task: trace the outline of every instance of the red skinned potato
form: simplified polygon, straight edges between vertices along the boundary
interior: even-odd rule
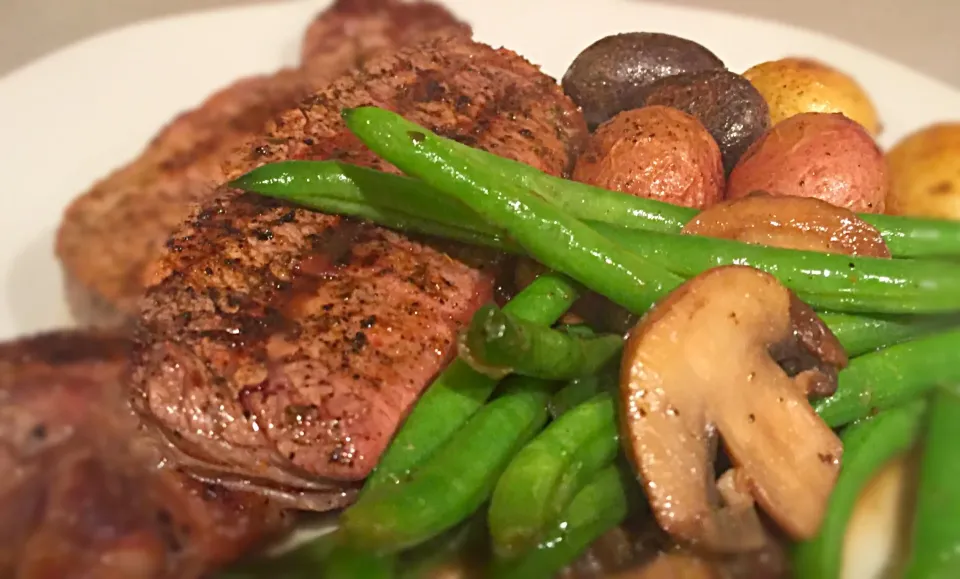
[[[695,208],[705,208],[722,199],[724,186],[724,172],[721,155],[718,145],[703,125],[692,116],[679,110],[663,106],[651,106],[622,112],[597,128],[578,159],[572,176],[574,180],[637,196]]]
[[[740,198],[757,191],[765,191],[773,195],[813,197],[856,212],[883,213],[889,187],[886,162],[883,154],[873,139],[862,126],[840,114],[804,113],[789,118],[777,124],[748,149],[730,175],[727,186],[727,198]]]

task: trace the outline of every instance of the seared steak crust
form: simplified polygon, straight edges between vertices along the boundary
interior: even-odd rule
[[[209,473],[231,473],[268,485],[320,492],[367,476],[409,407],[453,354],[456,332],[481,303],[492,298],[493,276],[487,261],[462,248],[409,238],[379,227],[224,189],[168,242],[168,250],[155,268],[155,283],[144,302],[138,333],[133,381],[135,408],[182,453],[205,463]],[[581,115],[553,81],[514,53],[459,39],[439,38],[372,62],[279,116],[264,134],[239,149],[224,169],[232,177],[263,163],[286,158],[335,158],[390,170],[347,131],[339,115],[343,108],[369,104],[390,108],[441,133],[556,174],[564,174],[586,129]]]
[[[283,525],[281,513],[260,496],[230,492],[214,485],[204,485],[169,468],[157,468],[157,457],[139,453],[136,420],[120,394],[119,383],[127,368],[130,341],[108,334],[66,332],[46,334],[0,345],[0,467],[5,476],[0,484],[0,576],[23,579],[118,578],[193,578],[231,560]]]
[[[74,316],[83,324],[108,327],[125,324],[135,317],[144,286],[143,271],[156,258],[169,235],[189,216],[193,202],[208,198],[224,179],[221,164],[242,141],[263,130],[265,122],[377,52],[394,49],[420,37],[429,26],[448,22],[466,36],[470,30],[439,6],[418,3],[400,3],[393,0],[342,0],[318,15],[310,29],[307,42],[312,48],[304,66],[241,80],[209,97],[202,105],[177,117],[155,137],[137,159],[97,183],[68,206],[58,233],[56,252],[64,267],[68,300]],[[431,20],[422,22],[411,20],[413,14],[431,14]]]
[[[206,196],[222,181],[221,163],[227,150],[232,149],[253,130],[261,128],[270,116],[308,94],[319,85],[300,70],[285,70],[272,75],[243,80],[217,93],[198,109],[181,115],[156,136],[139,158],[105,178],[68,206],[58,233],[56,252],[65,269],[68,297],[72,312],[82,324],[112,326],[125,323],[134,312],[143,287],[142,272],[151,259],[156,256],[169,233],[189,214],[190,203]]]

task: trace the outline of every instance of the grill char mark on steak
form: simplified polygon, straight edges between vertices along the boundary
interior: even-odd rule
[[[343,483],[361,480],[370,472],[402,418],[423,389],[453,356],[456,332],[482,303],[492,299],[496,258],[475,250],[407,237],[372,225],[292,207],[268,199],[225,189],[169,240],[167,254],[158,262],[140,320],[134,377],[134,407],[182,453],[211,472],[255,479],[258,484],[323,494]],[[278,117],[265,134],[246,143],[226,165],[225,173],[234,177],[262,163],[289,158],[338,158],[357,164],[393,170],[366,149],[343,127],[340,110],[369,103],[389,108],[435,130],[555,174],[565,173],[586,130],[580,113],[551,80],[514,53],[459,39],[439,38],[370,63]]]
[[[121,395],[119,382],[127,370],[129,340],[101,333],[58,332],[0,344],[0,468],[5,475],[0,483],[0,576],[27,579],[116,578],[191,579],[233,559],[286,525],[281,513],[261,496],[232,492],[213,485],[205,485],[168,468],[157,468],[157,456],[141,453],[137,423]]]
[[[304,39],[310,49],[300,67],[240,80],[210,96],[200,107],[179,115],[156,136],[137,159],[97,183],[67,207],[57,238],[56,253],[64,268],[68,297],[73,315],[83,324],[105,327],[124,325],[135,319],[144,284],[143,273],[150,262],[158,256],[166,239],[190,214],[194,202],[209,199],[225,177],[220,166],[239,143],[262,131],[267,121],[360,63],[383,51],[391,51],[435,30],[449,30],[469,37],[470,29],[444,8],[428,2],[399,2],[395,0],[340,0],[317,16]],[[430,16],[428,20],[412,20],[419,13]]]

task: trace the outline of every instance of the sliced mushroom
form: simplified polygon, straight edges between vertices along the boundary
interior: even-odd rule
[[[794,249],[862,256],[889,258],[890,253],[878,230],[851,211],[815,198],[771,195],[759,192],[746,197],[720,202],[702,211],[683,228],[682,233],[737,240],[748,243]]]
[[[611,579],[720,579],[719,573],[715,570],[714,566],[689,554],[677,553],[659,555],[651,562],[642,567],[616,574]]]
[[[731,489],[745,489],[793,539],[809,538],[817,531],[841,464],[842,446],[837,436],[815,413],[807,399],[808,390],[832,391],[838,368],[847,365],[842,349],[825,326],[771,275],[746,266],[727,266],[709,270],[683,284],[647,314],[631,332],[621,366],[622,425],[627,452],[643,484],[657,521],[673,538],[717,551],[741,551],[755,548],[748,516],[730,517],[730,507],[743,502]],[[718,432],[736,470],[722,494],[714,479],[712,437]],[[777,362],[781,358],[808,365],[787,371]],[[721,505],[721,495],[734,504]]]

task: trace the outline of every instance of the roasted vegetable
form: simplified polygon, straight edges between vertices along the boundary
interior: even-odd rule
[[[881,129],[876,109],[867,93],[852,77],[826,64],[810,58],[789,57],[778,60],[761,63],[742,73],[757,89],[769,105],[772,122],[776,124],[790,117],[804,113],[840,113],[863,126],[871,135],[877,135]]]
[[[692,41],[662,33],[636,32],[607,36],[593,43],[578,55],[563,76],[562,83],[563,89],[583,111],[588,126],[592,129],[622,111],[638,107],[642,101],[642,89],[656,80],[681,73],[724,68],[722,61],[706,48]]]
[[[770,116],[767,104],[762,95],[743,77],[727,70],[718,69],[682,74],[663,78],[648,86],[643,92],[643,97],[639,106],[650,106],[661,105],[675,108],[693,116],[704,126],[718,144],[722,156],[725,172],[729,173],[747,148],[770,128]]]
[[[702,208],[707,207],[722,199],[724,192],[724,176],[720,151],[717,144],[701,123],[686,113],[666,106],[651,106],[622,112],[597,128],[578,159],[572,176],[575,180],[611,190],[689,207]]]
[[[897,215],[931,217],[946,219],[960,220],[960,123],[943,123],[924,128],[906,137],[894,146],[887,154],[891,184],[887,197],[886,211]]]
[[[788,195],[817,198],[856,212],[883,213],[888,187],[886,162],[882,153],[870,135],[858,124],[839,114],[805,113],[788,118],[775,126],[749,148],[730,175],[727,187],[727,198],[743,197],[757,191],[763,191],[775,195]]]

